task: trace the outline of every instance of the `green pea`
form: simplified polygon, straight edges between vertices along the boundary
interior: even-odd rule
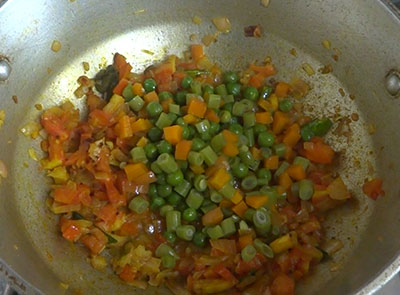
[[[229,126],[229,130],[238,135],[243,133],[243,128],[241,124],[237,123],[234,123]]]
[[[287,99],[282,99],[284,100],[280,101],[279,105],[279,109],[283,112],[289,112],[292,108],[293,106],[291,101]]]
[[[183,130],[182,131],[182,138],[185,139],[190,139],[191,135],[190,128],[187,126],[182,126]]]
[[[167,182],[166,183],[166,178],[165,174],[158,174],[157,177],[157,184],[166,184]]]
[[[152,210],[155,210],[161,207],[165,204],[165,200],[161,197],[154,197],[153,199],[152,197],[152,202],[150,207],[151,207]]]
[[[172,145],[167,141],[165,140],[161,140],[157,145],[158,152],[161,154],[166,153],[171,153],[173,149]]]
[[[206,243],[207,239],[207,235],[202,232],[196,232],[193,237],[193,241],[192,239],[193,244],[199,247],[204,247]]]
[[[241,84],[237,83],[228,83],[227,86],[228,93],[233,95],[236,96],[240,95],[241,88]]]
[[[231,118],[231,113],[229,111],[225,110],[224,110],[220,112],[220,119],[222,123],[226,123],[230,122]]]
[[[238,75],[234,72],[230,71],[226,72],[225,72],[223,76],[225,84],[226,83],[236,83],[239,79]]]
[[[150,184],[149,188],[148,195],[153,198],[158,196],[157,188],[156,184],[152,183],[153,184]]]
[[[176,239],[176,236],[174,232],[165,231],[163,234],[163,235],[168,242],[172,244],[175,243]]]
[[[183,78],[181,83],[181,87],[185,89],[189,88],[193,80],[194,79],[190,76],[187,76]]]
[[[180,117],[176,119],[176,124],[182,127],[187,126],[187,124],[182,117]]]
[[[204,148],[206,145],[206,144],[202,139],[198,138],[194,138],[192,142],[192,148],[191,148],[192,150],[197,152]]]
[[[220,125],[218,123],[214,122],[212,122],[211,120],[210,125],[209,131],[211,135],[213,135],[217,134],[220,130]]]
[[[182,216],[184,220],[189,221],[187,222],[191,222],[197,219],[197,211],[195,209],[191,208],[186,208],[188,209],[185,209]]]
[[[167,175],[167,183],[171,185],[171,186],[175,186],[180,184],[183,181],[184,177],[182,171],[179,169],[174,172]]]
[[[248,87],[246,87],[243,94],[244,98],[247,99],[254,101],[258,99],[259,95],[257,88],[250,86]]]
[[[180,105],[182,106],[186,104],[186,95],[189,93],[185,90],[181,91],[180,91],[176,94],[175,99],[176,104]]]
[[[254,127],[253,128],[254,133],[257,137],[260,133],[267,131],[267,129],[266,125],[260,123],[256,123]]]
[[[235,177],[240,178],[246,177],[248,173],[248,166],[243,163],[240,162],[232,167],[232,172]]]
[[[125,99],[125,101],[129,101],[135,96],[133,92],[132,85],[129,83],[124,89],[122,93],[122,95]]]
[[[258,136],[258,144],[262,147],[271,147],[274,143],[275,140],[274,135],[269,132],[265,131],[267,132],[261,132]]]
[[[157,84],[155,80],[151,78],[144,80],[143,86],[146,92],[151,92],[156,90]]]
[[[153,142],[159,141],[161,138],[163,134],[163,131],[157,127],[153,127],[148,131],[147,135],[149,139]]]
[[[144,146],[144,150],[147,158],[151,160],[154,159],[158,156],[158,151],[156,145],[153,143],[149,143]]]
[[[167,184],[158,184],[157,187],[158,195],[163,198],[165,198],[169,196],[172,192],[172,186]]]
[[[173,98],[173,94],[167,91],[163,91],[159,93],[158,96],[161,102],[162,101],[167,100],[167,99],[172,98]]]
[[[170,203],[170,204],[175,206],[181,202],[182,201],[182,197],[178,194],[176,192],[172,192],[167,198],[168,203]]]

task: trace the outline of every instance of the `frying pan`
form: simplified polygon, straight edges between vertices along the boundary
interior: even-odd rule
[[[339,238],[345,245],[331,260],[317,267],[311,276],[301,283],[296,294],[372,294],[400,270],[400,202],[399,197],[400,159],[398,149],[400,142],[399,122],[400,104],[395,98],[400,84],[396,70],[400,65],[400,29],[399,12],[384,1],[372,0],[271,0],[268,7],[262,6],[258,0],[178,1],[137,0],[131,1],[59,0],[9,0],[0,9],[0,78],[7,81],[0,83],[0,108],[6,111],[5,123],[0,132],[0,159],[7,165],[9,174],[0,184],[0,244],[1,270],[17,291],[29,294],[169,294],[166,289],[137,290],[123,284],[109,272],[94,271],[84,258],[87,254],[83,248],[70,246],[58,233],[57,218],[47,210],[44,201],[48,192],[49,181],[39,169],[38,163],[29,156],[28,149],[33,148],[40,157],[39,141],[24,136],[20,131],[27,123],[35,121],[40,113],[33,105],[40,103],[45,109],[68,98],[78,107],[82,107],[84,101],[74,97],[73,92],[77,87],[76,78],[83,73],[82,61],[90,63],[89,76],[93,76],[117,51],[125,55],[136,71],[140,71],[152,63],[160,60],[168,53],[179,54],[188,48],[190,34],[196,34],[198,40],[206,34],[215,32],[210,19],[217,16],[227,16],[232,24],[232,33],[220,35],[216,43],[207,48],[207,53],[223,67],[239,70],[250,62],[270,56],[279,70],[278,79],[289,80],[296,75],[312,84],[312,90],[304,101],[308,113],[333,117],[340,128],[347,128],[344,136],[333,132],[328,139],[340,154],[338,168],[354,197],[351,203],[330,213],[325,222],[326,236]],[[375,202],[364,196],[360,190],[365,177],[383,177],[386,196]],[[245,38],[243,31],[245,26],[260,24],[263,29],[263,38]],[[304,63],[311,65],[316,73],[310,77],[301,69]],[[50,49],[53,40],[59,40],[62,46],[57,54]],[[333,68],[333,73],[321,74],[317,69],[330,64]],[[201,25],[193,24],[191,19],[195,14],[203,20]],[[331,49],[324,48],[320,43],[328,39],[332,45]],[[18,105],[12,99],[12,95],[18,97]]]

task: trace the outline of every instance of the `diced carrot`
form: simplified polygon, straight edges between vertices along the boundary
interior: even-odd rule
[[[225,128],[222,132],[224,136],[226,141],[228,142],[237,143],[238,141],[238,136],[234,133],[233,132],[226,129]]]
[[[223,168],[219,168],[208,180],[208,184],[217,190],[221,189],[231,178],[230,174]]]
[[[155,91],[151,91],[153,92],[150,92],[144,95],[144,100],[147,104],[148,103],[152,101],[157,101],[158,103],[159,99],[159,98],[156,92]]]
[[[288,146],[290,147],[294,147],[297,144],[301,137],[300,132],[300,128],[299,124],[295,123],[294,123],[286,131],[282,141],[284,143]]]
[[[163,128],[164,136],[165,140],[172,144],[172,145],[176,145],[178,143],[182,140],[182,136],[183,128],[179,125],[172,125],[174,126],[170,126]]]
[[[242,199],[242,201],[235,205],[232,209],[232,211],[240,217],[243,218],[245,213],[248,209],[248,207],[244,201]]]
[[[215,207],[217,208],[212,209],[202,216],[202,222],[204,226],[208,226],[215,225],[219,224],[223,219],[223,215],[222,211],[220,207]]]
[[[197,117],[191,114],[188,114],[184,116],[183,119],[186,122],[184,123],[190,124],[194,124],[198,122],[200,120]]]
[[[253,238],[251,234],[245,234],[247,235],[240,236],[238,240],[240,250],[241,249],[242,249],[246,247],[247,245],[251,245],[253,242]]]
[[[99,209],[100,210],[96,213],[97,217],[98,217],[110,225],[114,223],[116,219],[117,215],[117,211],[115,207],[111,204],[108,204]]]
[[[77,226],[72,223],[70,223],[70,224],[62,229],[62,236],[66,239],[70,241],[74,242],[78,240],[82,233],[81,229]]]
[[[322,142],[318,141],[314,138],[312,142],[305,142],[303,146],[304,146],[304,156],[313,162],[323,164],[328,164],[332,163],[335,152],[334,151],[329,145],[325,144]]]
[[[273,124],[273,128],[272,130],[274,134],[278,134],[282,132],[286,126],[290,123],[290,119],[289,115],[283,112],[277,111],[274,114]]]
[[[264,83],[265,77],[264,75],[259,73],[260,74],[256,74],[250,77],[249,84],[251,86],[258,88],[262,87]]]
[[[284,157],[286,161],[291,162],[292,162],[294,158],[296,155],[296,154],[293,148],[292,148],[288,146],[286,146],[285,154]]]
[[[287,96],[290,89],[290,85],[287,83],[283,82],[279,82],[276,87],[275,92],[275,94],[279,97],[285,97]]]
[[[266,77],[276,74],[276,70],[275,67],[271,64],[267,64],[264,66],[257,66],[253,64],[252,63],[249,67],[249,69],[255,71],[256,73],[260,73],[264,75]]]
[[[290,277],[284,274],[281,274],[276,277],[272,283],[271,288],[271,294],[274,295],[294,295],[295,285],[295,280]]]
[[[200,118],[204,118],[205,114],[207,110],[207,106],[205,102],[200,100],[201,99],[192,99],[189,103],[187,113],[195,116]]]
[[[273,120],[272,116],[270,112],[260,112],[255,114],[257,124],[258,123],[265,124],[269,124],[273,122]]]
[[[136,163],[132,164],[129,164],[124,167],[125,172],[129,181],[132,181],[136,178],[145,174],[149,172],[148,168],[147,167],[144,163]]]
[[[230,201],[236,205],[237,204],[241,202],[243,198],[243,197],[239,189],[237,189],[234,195],[230,200]]]
[[[156,182],[157,179],[154,173],[155,172],[150,171],[144,174],[139,176],[133,180],[131,181],[135,184],[139,185],[148,184]]]
[[[132,123],[131,121],[132,134],[133,133],[134,135],[135,133],[149,130],[152,126],[151,122],[149,120],[140,118]]]
[[[212,109],[207,109],[205,116],[206,119],[213,122],[218,123],[220,122],[220,119],[216,112]]]
[[[130,117],[127,115],[125,115],[120,118],[118,123],[115,128],[115,130],[119,138],[120,137],[122,139],[128,138],[132,136],[133,136],[132,127],[130,121]]]
[[[275,170],[278,169],[279,165],[279,157],[276,155],[274,155],[264,160],[264,167],[271,170]]]
[[[122,55],[118,53],[117,52],[114,56],[114,65],[117,70],[119,74],[119,80],[123,79],[128,77],[129,74],[132,69],[132,67],[128,62],[127,64],[126,58]]]
[[[374,200],[375,200],[380,196],[384,196],[385,194],[384,190],[382,188],[383,181],[379,178],[376,178],[365,182],[362,188],[364,193],[369,197]]]
[[[91,234],[88,234],[81,237],[80,240],[93,254],[98,254],[104,249],[105,245],[106,242],[102,241],[99,240],[95,235]]]
[[[204,56],[203,47],[201,44],[195,44],[191,45],[191,55],[194,61],[195,60],[197,62],[199,60]]]
[[[286,191],[291,187],[292,183],[292,182],[291,178],[290,178],[288,173],[285,170],[279,177],[279,185]]]
[[[239,150],[237,146],[237,143],[229,142],[227,142],[225,146],[223,148],[222,152],[229,157],[233,157],[239,154]]]
[[[134,83],[132,87],[133,93],[134,95],[142,97],[145,93],[145,90],[142,84],[137,82],[135,83]]]
[[[266,111],[270,111],[272,110],[272,106],[270,102],[268,100],[264,99],[259,99],[258,101],[258,105],[263,109]]]
[[[174,103],[173,99],[171,98],[169,98],[161,102],[161,107],[162,105],[163,112],[168,113],[169,113],[169,105]]]
[[[122,93],[125,88],[125,87],[129,85],[129,81],[125,79],[121,79],[118,84],[117,84],[113,90],[114,95],[115,94],[122,95]]]
[[[175,152],[175,159],[177,160],[181,160],[186,161],[189,153],[191,149],[192,145],[192,141],[186,140],[182,140],[176,145]]]
[[[56,188],[53,193],[54,200],[60,203],[65,204],[77,204],[80,202],[76,184],[71,182],[67,184]]]
[[[127,264],[128,265],[125,265],[122,271],[119,275],[119,276],[123,281],[130,282],[134,281],[134,280],[136,276],[136,272],[134,272],[132,267],[131,266]]]
[[[250,148],[251,153],[256,160],[262,160],[263,157],[262,156],[261,150],[257,148],[254,146]]]
[[[291,178],[297,181],[299,181],[306,178],[306,173],[303,167],[303,166],[296,164],[298,165],[294,164],[290,166],[286,171]]]
[[[125,222],[121,227],[118,232],[119,235],[124,236],[136,236],[139,232],[139,223],[131,222]]]
[[[247,196],[246,199],[246,204],[251,207],[255,209],[257,209],[259,208],[268,202],[268,196],[262,195],[253,195],[251,196]]]

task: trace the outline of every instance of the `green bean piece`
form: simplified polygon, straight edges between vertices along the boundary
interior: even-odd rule
[[[194,226],[192,225],[181,225],[176,228],[176,233],[179,238],[186,241],[191,241],[196,231]]]
[[[194,186],[196,190],[200,192],[204,192],[207,188],[207,180],[205,175],[199,174],[201,175],[196,175],[196,177],[194,179]]]
[[[195,126],[199,134],[205,133],[209,131],[210,127],[210,124],[208,120],[203,120],[195,124]]]
[[[174,188],[175,192],[177,192],[180,196],[185,197],[187,196],[192,186],[188,181],[184,179],[180,184],[175,187]]]
[[[241,124],[237,123],[231,123],[231,124],[228,129],[234,133],[238,135],[242,134],[243,132],[243,126]]]
[[[172,257],[178,257],[174,250],[168,245],[166,243],[162,243],[156,248],[155,252],[155,256],[160,258],[160,257],[168,255]]]
[[[247,209],[244,216],[245,220],[253,222],[251,221],[253,221],[253,217],[256,211],[255,209],[254,209],[251,208]]]
[[[216,109],[220,109],[219,108],[221,104],[221,96],[216,94],[210,94],[208,99],[207,104],[208,108]]]
[[[242,179],[241,184],[241,186],[244,190],[249,191],[253,190],[256,186],[257,188],[258,182],[256,176],[252,175],[249,175]]]
[[[221,84],[217,86],[215,90],[216,90],[216,93],[222,96],[224,96],[228,95],[228,93],[225,85],[223,84]]]
[[[249,128],[254,126],[256,122],[255,112],[245,112],[243,115],[243,124],[244,128]]]
[[[204,198],[199,192],[194,189],[192,189],[189,193],[188,197],[186,199],[186,204],[191,208],[196,209],[196,210],[200,208],[204,200]]]
[[[224,219],[220,224],[224,234],[224,236],[229,236],[235,233],[236,232],[236,228],[234,220],[232,217],[231,217]]]
[[[222,112],[221,110],[220,116],[220,120],[222,123],[226,123],[230,122],[231,118],[231,113],[227,110],[223,110]]]
[[[162,255],[161,260],[162,266],[165,268],[173,269],[176,265],[176,260],[173,256],[167,255],[163,256]]]
[[[299,182],[299,195],[300,199],[305,200],[310,200],[314,193],[314,186],[312,181],[307,179],[304,179]]]
[[[129,108],[136,112],[140,111],[143,107],[145,103],[143,99],[139,96],[135,96],[128,102]]]
[[[167,231],[171,232],[175,232],[179,225],[180,227],[181,223],[181,212],[174,210],[172,211],[168,211],[166,214],[166,223]]]
[[[204,159],[201,153],[195,152],[194,151],[190,151],[188,155],[188,160],[190,164],[197,166],[201,166],[203,164],[204,160]]]
[[[123,90],[122,92],[122,96],[123,96],[126,102],[128,102],[135,96],[133,92],[132,86],[133,85],[129,83]]]
[[[169,104],[169,112],[174,114],[179,115],[181,114],[180,110],[180,106],[176,104]]]
[[[266,125],[260,123],[256,123],[253,128],[254,132],[254,133],[257,137],[260,133],[268,131],[267,130],[267,129]]]
[[[259,229],[265,231],[269,231],[271,226],[271,219],[269,214],[268,213],[268,212],[263,211],[264,208],[259,208],[261,209],[257,209],[253,216],[253,223],[257,229]]]
[[[201,207],[201,211],[205,214],[213,209],[217,207],[217,205],[213,203],[211,204],[204,205]]]
[[[139,196],[138,196],[134,198],[133,198],[129,204],[129,208],[133,211],[138,214],[142,214],[143,213],[147,210],[149,206],[149,202],[143,198]]]
[[[180,169],[183,171],[187,170],[187,169],[189,165],[187,161],[182,160],[178,160],[176,161]]]
[[[254,132],[252,128],[249,128],[244,130],[244,134],[247,140],[247,144],[249,147],[253,147],[255,144],[255,139]]]
[[[282,162],[281,164],[275,172],[274,177],[276,179],[278,179],[280,175],[284,172],[289,168],[290,164],[286,162]]]
[[[205,162],[208,166],[210,166],[214,165],[218,158],[217,154],[215,152],[210,146],[207,146],[201,150],[200,153],[203,157]]]
[[[210,144],[213,150],[217,152],[221,151],[225,146],[227,143],[224,135],[222,132],[214,136],[211,140]]]
[[[165,204],[165,200],[161,197],[157,196],[158,197],[153,197],[152,200],[151,206],[150,206],[152,210],[155,210],[161,207]]]
[[[272,157],[272,150],[268,147],[263,147],[259,150],[261,150],[261,153],[262,157],[266,159],[270,157],[271,155]]]
[[[167,153],[163,153],[157,157],[157,163],[162,170],[166,173],[172,173],[179,169],[179,168],[172,155],[171,155]]]
[[[214,87],[212,85],[208,84],[204,84],[203,87],[203,97],[206,93],[210,94],[214,94]]]
[[[217,226],[210,227],[207,229],[207,233],[211,240],[216,240],[224,236],[223,230],[222,229],[220,225],[215,225]]]
[[[222,196],[229,200],[233,197],[236,191],[236,189],[228,182],[219,190],[218,191]]]
[[[273,146],[273,150],[276,155],[280,157],[284,157],[286,152],[286,145],[283,143],[279,143],[281,144],[277,144]]]
[[[308,159],[298,156],[293,160],[293,164],[302,166],[305,171],[306,171],[310,164],[310,161]]]
[[[173,211],[174,209],[174,207],[170,205],[165,205],[161,207],[160,210],[160,215],[163,217],[165,217],[167,212],[169,211]]]
[[[143,147],[134,147],[130,152],[133,162],[137,163],[141,162],[143,163],[147,163],[148,160],[147,159],[145,151]]]
[[[211,190],[210,197],[211,201],[218,204],[222,201],[223,197],[221,194],[213,190],[212,192]]]
[[[192,144],[192,148],[190,148],[194,151],[198,152],[206,146],[206,143],[202,140],[201,139],[196,137],[195,139],[194,137]]]
[[[190,85],[190,87],[193,93],[200,96],[201,94],[202,96],[202,86],[200,81],[194,80],[193,80]]]
[[[259,239],[255,239],[253,244],[257,251],[268,258],[272,258],[274,257],[274,253],[272,249],[268,245],[264,243]]]
[[[171,125],[172,125],[173,121],[166,113],[162,112],[158,118],[158,119],[155,124],[159,129],[162,129]]]
[[[246,262],[250,261],[256,256],[257,252],[254,246],[252,245],[247,245],[246,247],[242,249],[241,254],[242,259]]]

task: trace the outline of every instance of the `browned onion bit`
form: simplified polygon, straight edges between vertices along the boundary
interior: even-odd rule
[[[246,37],[253,37],[260,38],[262,35],[262,29],[260,25],[251,25],[249,26],[244,28],[244,33]]]

